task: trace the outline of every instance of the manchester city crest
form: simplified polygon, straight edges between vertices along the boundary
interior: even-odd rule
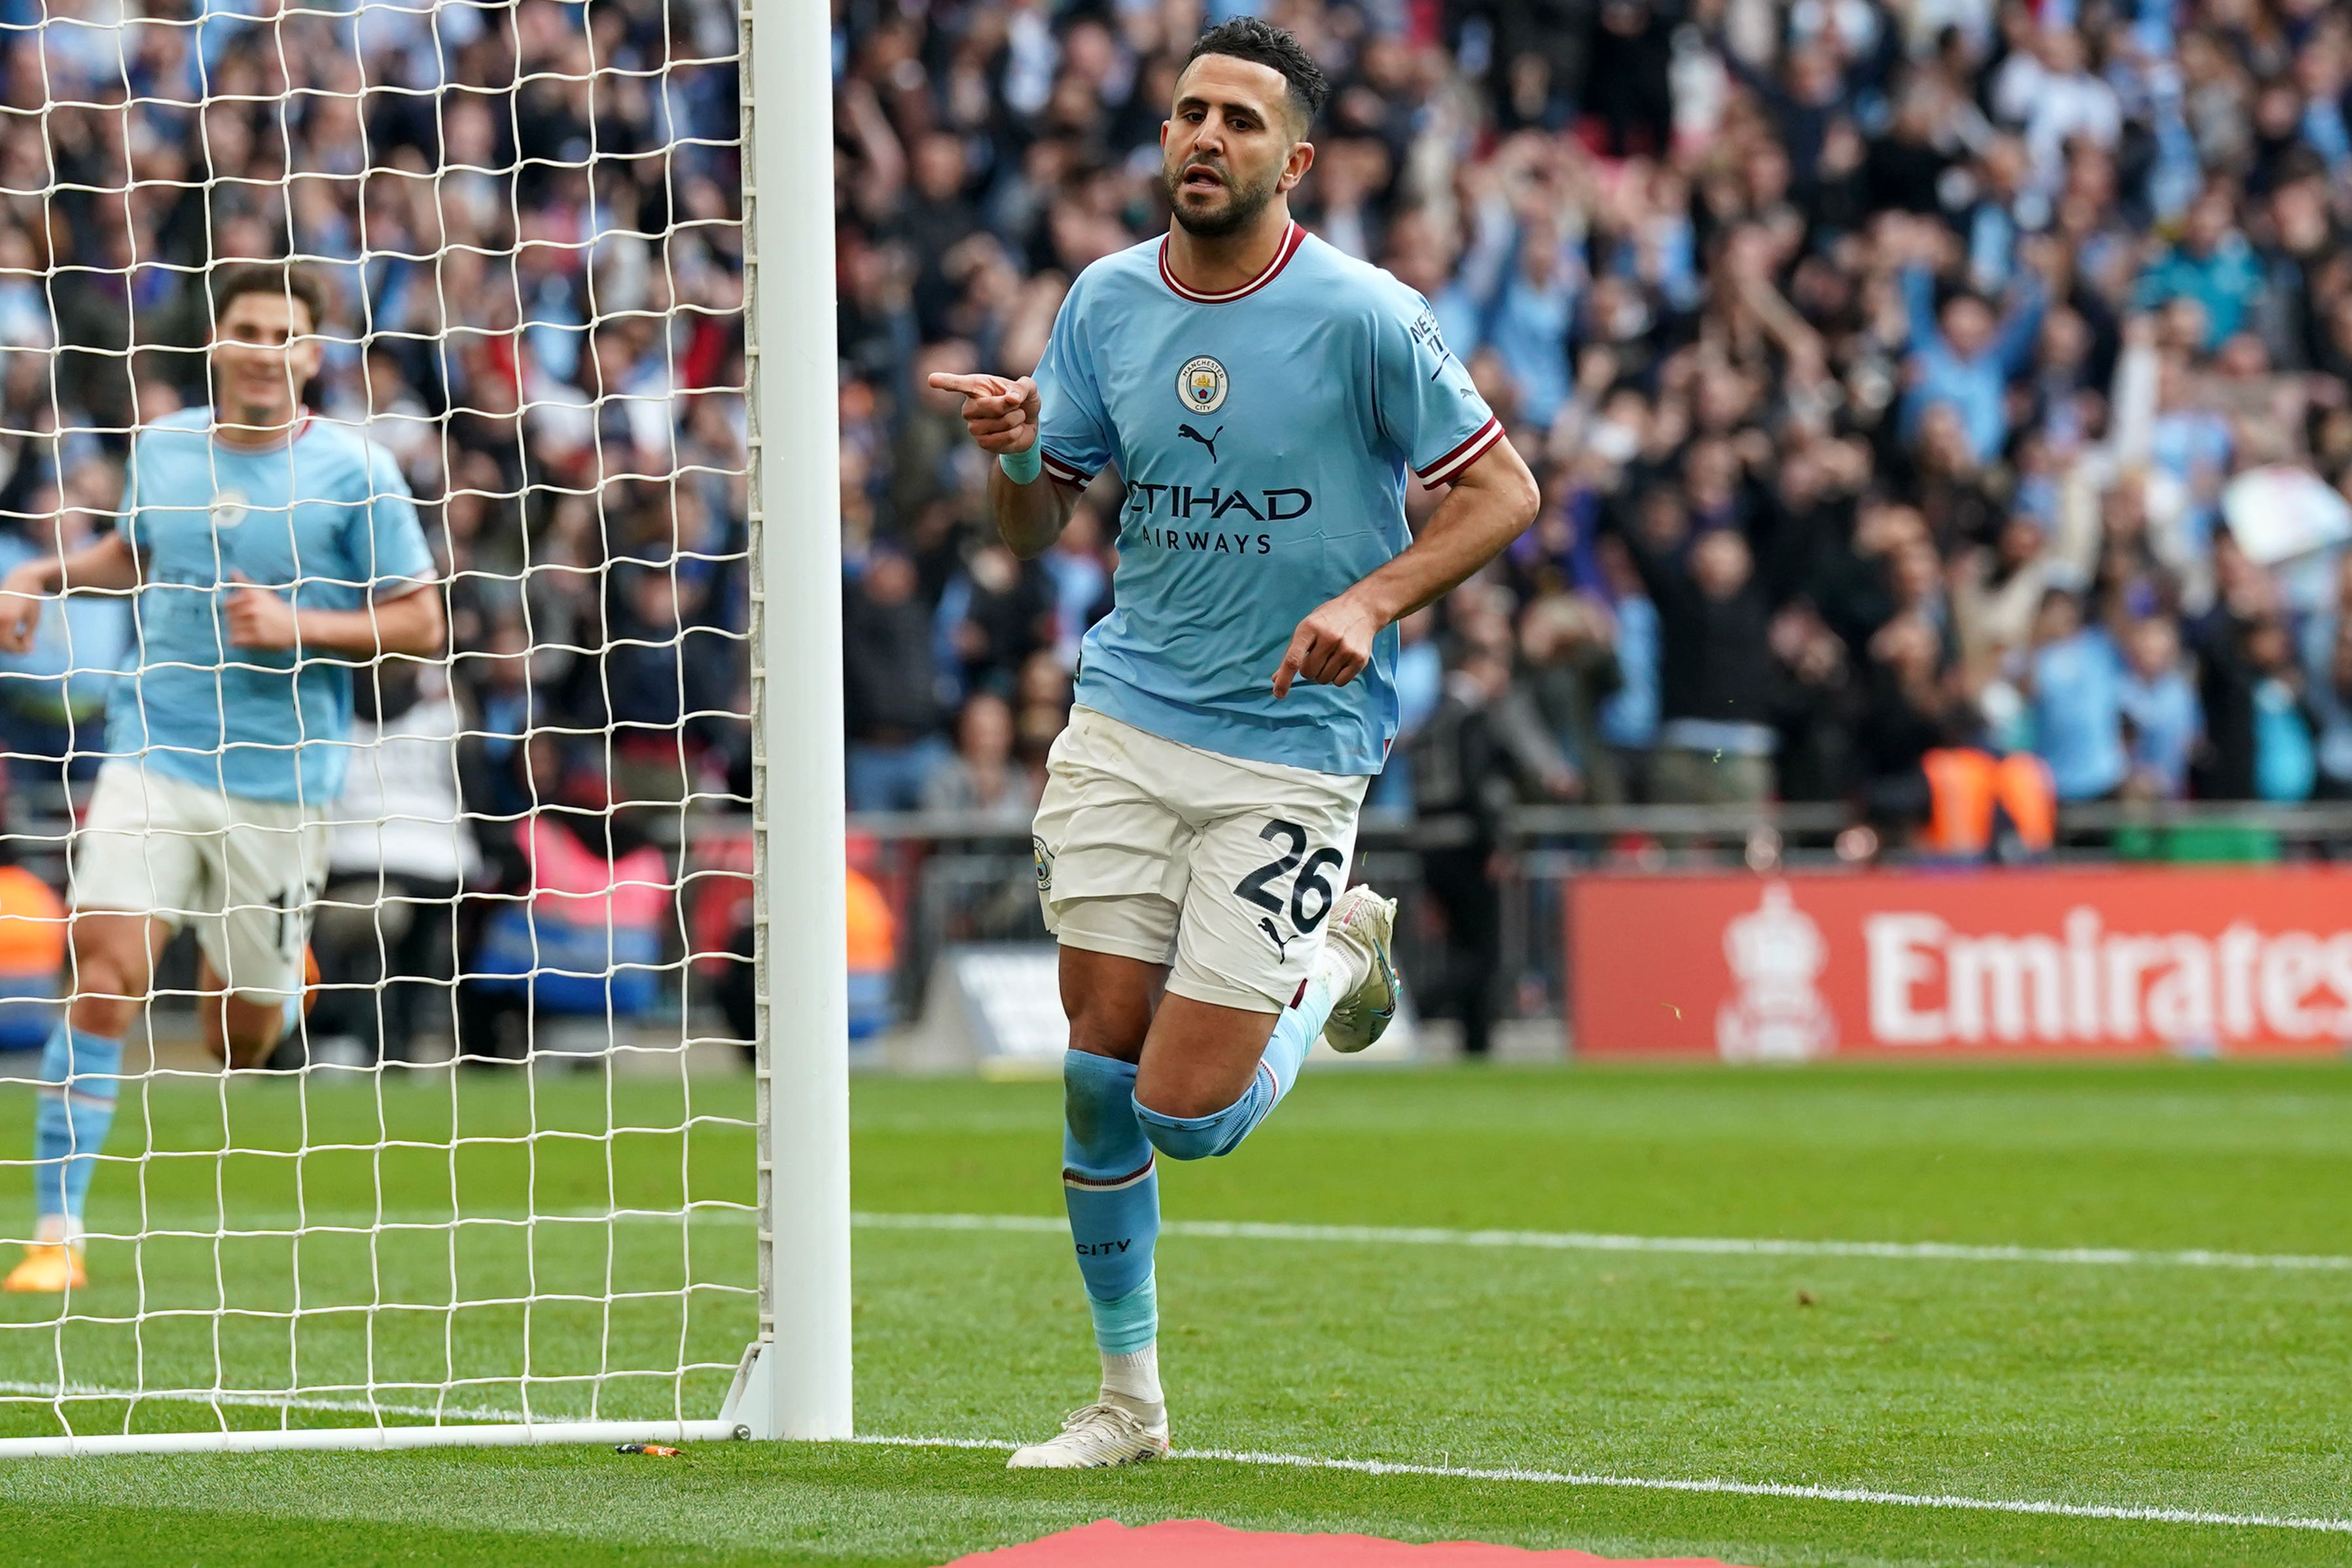
[[[217,493],[210,509],[210,522],[216,531],[226,531],[236,528],[246,520],[249,510],[248,499],[239,490],[228,489]]]
[[[1189,360],[1181,369],[1178,380],[1179,397],[1189,411],[1203,414],[1215,412],[1225,400],[1229,383],[1225,368],[1214,357],[1201,355]]]

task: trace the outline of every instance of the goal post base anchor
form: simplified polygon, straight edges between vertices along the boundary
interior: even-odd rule
[[[772,1349],[772,1342],[759,1341],[747,1346],[719,1414],[721,1423],[730,1423],[742,1436],[759,1441],[782,1437],[773,1395],[772,1370],[763,1363]]]
[[[852,1436],[845,1421],[825,1423],[821,1426],[793,1430],[780,1407],[790,1401],[779,1384],[792,1370],[788,1363],[780,1363],[775,1342],[763,1339],[747,1346],[719,1414],[719,1425],[730,1426],[737,1436],[756,1440],[844,1440]],[[804,1420],[817,1412],[803,1411]],[[799,1403],[805,1407],[812,1403],[804,1398]]]

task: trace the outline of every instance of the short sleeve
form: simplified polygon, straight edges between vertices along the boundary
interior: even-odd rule
[[[1067,295],[1058,311],[1035,376],[1040,393],[1040,456],[1045,470],[1060,483],[1083,488],[1115,455],[1110,437],[1110,425],[1085,343],[1084,276]]]
[[[1375,322],[1376,405],[1380,425],[1426,487],[1433,489],[1454,482],[1482,455],[1503,438],[1503,427],[1475,388],[1465,365],[1444,345],[1433,310],[1419,294],[1402,290],[1381,302]]]
[[[365,505],[365,538],[354,542],[361,571],[371,597],[389,597],[436,578],[435,565],[411,491],[392,455],[372,445],[367,447],[368,497]]]

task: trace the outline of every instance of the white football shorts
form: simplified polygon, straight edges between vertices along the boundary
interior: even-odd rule
[[[102,763],[86,816],[72,837],[68,902],[75,910],[147,913],[175,929],[193,922],[200,947],[231,992],[250,1002],[265,1003],[301,993],[310,917],[327,865],[328,834],[316,806],[238,797],[117,759]]]
[[[1224,756],[1160,738],[1081,706],[1053,747],[1034,830],[1037,886],[1047,926],[1064,945],[1171,966],[1168,990],[1197,1001],[1255,1012],[1278,1013],[1296,999],[1321,948],[1328,916],[1347,884],[1360,808],[1370,780]]]

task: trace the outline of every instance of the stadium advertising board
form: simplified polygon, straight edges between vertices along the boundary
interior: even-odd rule
[[[2009,1054],[2336,1052],[2352,1042],[2352,871],[2314,868],[2258,870],[2112,869],[1791,875],[1593,876],[1570,884],[1566,933],[1574,1047],[1584,1053],[1714,1055],[1735,1060],[1800,1060],[1838,1053],[1982,1052]]]

